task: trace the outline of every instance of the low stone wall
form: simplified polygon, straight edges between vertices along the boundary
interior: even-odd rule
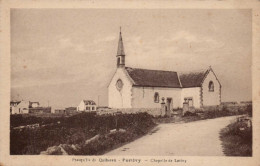
[[[143,112],[146,112],[151,115],[155,117],[162,116],[166,115],[165,114],[165,110],[161,108],[122,108],[118,109],[104,109],[97,111],[97,114],[101,115],[108,114],[113,114],[118,112],[127,114]]]
[[[196,110],[197,111],[232,111],[230,112],[245,111],[247,109],[248,105],[238,104],[234,105],[227,105],[211,106],[205,106],[200,109]]]

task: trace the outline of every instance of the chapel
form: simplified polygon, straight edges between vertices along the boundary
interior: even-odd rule
[[[175,71],[168,71],[144,69],[128,67],[125,64],[125,54],[121,30],[120,30],[118,46],[116,57],[117,65],[115,72],[108,86],[108,104],[110,108],[161,108],[161,103],[165,103],[167,110],[171,110],[175,108],[182,108],[184,102],[188,104],[189,107],[198,108],[205,106],[213,106],[220,105],[221,101],[221,85],[219,80],[211,67],[200,71],[193,71],[186,73],[179,73]]]

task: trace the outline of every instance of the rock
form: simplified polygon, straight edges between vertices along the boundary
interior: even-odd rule
[[[93,141],[99,138],[101,136],[99,134],[85,141],[85,144],[88,144]]]
[[[43,151],[39,153],[41,154],[39,155],[48,155],[47,151]]]
[[[111,131],[110,129],[110,133],[115,133],[116,131],[116,129],[112,129]]]
[[[62,153],[61,148],[58,146],[55,146],[47,148],[47,150],[45,151],[43,151],[39,154],[44,155],[61,155]]]
[[[77,151],[78,150],[78,146],[75,146],[73,143],[71,146],[73,150]]]
[[[65,150],[65,148],[68,148],[68,145],[64,144],[60,144],[59,147],[60,147],[61,155],[68,155],[68,154]]]
[[[124,129],[119,129],[119,132],[126,132],[126,130]]]
[[[114,129],[109,131],[111,132],[108,134],[112,134],[118,132],[126,132],[126,130],[125,129],[121,129],[117,130],[118,129]]]

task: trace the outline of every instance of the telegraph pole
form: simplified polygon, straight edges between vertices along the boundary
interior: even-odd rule
[[[98,95],[98,102],[97,106],[99,107],[99,101],[100,95]]]

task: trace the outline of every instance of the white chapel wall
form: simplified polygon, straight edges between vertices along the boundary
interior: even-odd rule
[[[131,108],[131,92],[132,84],[126,74],[123,68],[118,68],[116,72],[109,85],[108,90],[108,101],[109,107],[114,108]],[[123,83],[123,87],[120,92],[116,87],[116,83],[118,79],[121,79]]]
[[[202,85],[202,96],[203,106],[210,106],[219,105],[220,103],[220,85],[217,80],[215,76],[211,70],[205,79]],[[212,81],[213,81],[214,85],[214,92],[209,91],[209,82]]]
[[[167,98],[172,98],[173,104],[173,108],[182,107],[182,105],[180,105],[181,95],[181,89],[177,88],[168,88],[150,87],[133,87],[132,92],[132,107],[135,108],[160,108],[161,106],[162,97],[166,98],[165,99],[165,103]],[[154,96],[155,92],[158,92],[159,94],[159,101],[158,103],[154,102]]]
[[[195,108],[199,108],[201,104],[200,101],[200,94],[201,88],[199,87],[194,87],[192,88],[184,88],[182,89],[181,98],[181,105],[182,105],[184,101],[185,100],[183,99],[188,97],[189,98],[191,97],[193,100],[193,105]]]

